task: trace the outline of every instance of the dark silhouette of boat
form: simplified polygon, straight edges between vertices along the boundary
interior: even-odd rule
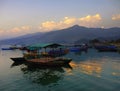
[[[118,50],[116,46],[112,45],[103,45],[99,46],[95,46],[96,49],[100,52],[117,52]]]
[[[14,50],[11,48],[1,48],[1,50]]]
[[[52,58],[50,57],[48,58],[44,57],[46,58],[38,58],[25,61],[29,64],[28,65],[42,66],[62,66],[68,64],[72,61],[72,59],[66,58]]]
[[[15,62],[25,62],[27,60],[23,57],[17,57],[15,58],[9,58],[11,59]]]

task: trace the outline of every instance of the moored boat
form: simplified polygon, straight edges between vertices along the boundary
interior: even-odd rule
[[[14,50],[11,48],[1,48],[1,50]]]
[[[17,62],[24,62],[28,64],[28,65],[43,66],[54,66],[52,67],[57,66],[62,66],[66,64],[70,64],[68,63],[72,61],[72,59],[59,57],[62,56],[68,53],[68,50],[64,50],[61,48],[57,49],[59,50],[54,50],[56,49],[60,46],[62,45],[58,44],[37,44],[35,45],[29,46],[28,49],[29,50],[27,55],[25,52],[23,55],[23,57],[14,58],[10,58],[14,61]],[[41,50],[39,49],[44,48],[45,50],[44,52],[40,52]],[[51,49],[52,47],[52,50],[49,50],[49,52],[47,52],[46,48],[50,48]]]
[[[96,49],[100,52],[116,52],[118,50],[116,46],[112,45],[104,45],[100,46],[95,46]]]

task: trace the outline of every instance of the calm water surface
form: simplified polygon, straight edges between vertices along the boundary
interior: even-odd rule
[[[10,51],[0,51],[0,91],[68,91],[66,90],[73,91],[120,91],[120,55],[119,53],[109,52],[97,52],[97,51],[93,49],[89,49],[88,53],[70,53],[65,57],[69,57],[73,59],[73,61],[68,66],[56,68],[33,68],[29,67],[24,64],[16,64],[9,58],[14,57],[18,57],[22,56],[22,52],[18,50]]]

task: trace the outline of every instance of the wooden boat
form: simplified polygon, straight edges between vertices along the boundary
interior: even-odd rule
[[[58,57],[63,56],[67,54],[68,54],[69,50],[65,48],[61,48],[64,47],[62,45],[53,43],[54,44],[37,44],[29,46],[26,48],[28,49],[26,53],[23,54],[25,58],[33,58],[40,57],[38,58],[43,57]],[[40,52],[41,49],[44,49],[45,51]],[[48,47],[48,51],[47,49]]]
[[[15,58],[9,58],[11,59],[15,62],[22,62],[26,61],[24,57],[17,57]]]
[[[28,48],[30,52],[28,53],[30,54],[24,54],[24,56],[23,57],[15,58],[11,58],[13,61],[18,62],[24,62],[28,64],[28,65],[31,64],[29,65],[41,66],[39,65],[44,66],[62,66],[66,64],[67,64],[72,61],[72,59],[64,58],[56,58],[56,56],[61,56],[68,53],[68,51],[63,51],[60,47],[60,50],[58,51],[55,50],[50,52],[46,54],[46,51],[45,52],[45,54],[39,54],[39,49],[44,48],[46,49],[45,50],[47,49],[46,48],[55,48],[62,45],[57,44],[48,44],[40,45],[42,44],[37,44],[35,45],[29,46]]]
[[[16,58],[9,58],[12,59],[14,62],[19,63],[27,63],[29,65],[42,66],[62,66],[68,64],[72,61],[72,59],[66,58],[54,58],[50,57],[38,58],[30,59],[26,59],[23,57],[18,57]]]
[[[72,61],[72,59],[64,58],[50,58],[52,57],[46,58],[47,57],[43,58],[39,58],[28,60],[27,61],[28,64],[38,66],[62,66],[68,64]]]

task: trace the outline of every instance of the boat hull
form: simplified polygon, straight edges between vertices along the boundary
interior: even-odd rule
[[[48,62],[45,60],[41,61],[41,59],[35,59],[31,60],[27,60],[28,65],[37,66],[52,66],[50,67],[54,66],[52,67],[59,66],[63,66],[68,64],[73,60],[71,59],[55,59],[51,61],[48,61]],[[35,61],[36,60],[38,61]]]
[[[11,61],[18,62],[25,62],[26,61],[25,58],[21,57],[16,57],[18,58],[9,58],[13,60]]]

